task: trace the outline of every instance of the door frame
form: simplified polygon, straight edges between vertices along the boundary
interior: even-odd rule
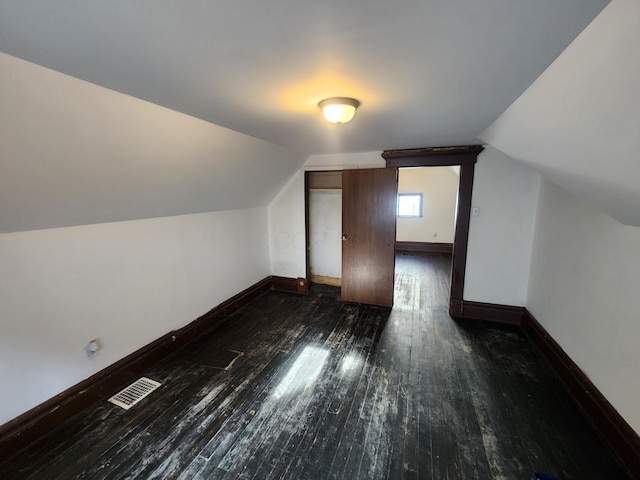
[[[310,176],[315,173],[319,173],[328,174],[326,173],[342,174],[343,169],[329,169],[325,170],[308,170],[304,171],[304,189],[305,223],[305,267],[306,283],[310,286],[312,277],[311,266],[310,223],[310,199],[311,181]],[[342,190],[342,184],[339,189]],[[331,189],[336,187],[327,187]]]
[[[451,287],[449,307],[449,314],[453,317],[463,317],[463,299],[466,264],[474,172],[478,154],[484,149],[482,145],[470,145],[468,146],[438,147],[397,150],[387,150],[382,153],[382,157],[386,160],[386,167],[391,168],[433,166],[460,166],[460,175],[458,191],[458,200],[453,248],[452,264]]]
[[[481,145],[467,145],[468,146],[433,147],[410,149],[388,150],[383,151],[381,155],[386,160],[386,168],[434,166],[460,166],[460,177],[458,191],[458,200],[452,260],[451,286],[449,308],[449,314],[453,317],[463,317],[463,299],[472,195],[475,166],[478,156],[485,148]],[[305,191],[305,240],[306,262],[306,277],[310,279],[309,211],[309,171],[305,171],[304,187]]]

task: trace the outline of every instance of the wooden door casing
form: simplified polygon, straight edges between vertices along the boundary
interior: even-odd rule
[[[424,148],[395,150],[386,150],[382,154],[388,168],[460,165],[460,177],[456,223],[452,261],[452,273],[449,314],[455,318],[464,318],[464,289],[472,194],[475,164],[478,156],[484,149],[482,145],[469,145],[465,146],[431,147]]]

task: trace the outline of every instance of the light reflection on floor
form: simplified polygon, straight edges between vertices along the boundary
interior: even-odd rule
[[[354,353],[349,353],[344,358],[341,363],[341,372],[343,376],[355,377],[359,374],[364,366],[364,360],[361,355]]]
[[[273,395],[277,400],[288,394],[294,394],[307,388],[315,383],[327,360],[329,355],[329,350],[317,347],[307,346],[299,355],[285,376],[273,392]]]

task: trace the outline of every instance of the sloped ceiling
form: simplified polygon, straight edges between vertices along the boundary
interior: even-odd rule
[[[640,226],[640,3],[634,0],[614,0],[513,105],[508,108],[479,138],[543,174],[546,178],[603,210],[624,224]]]
[[[267,205],[291,175],[304,162],[305,156],[279,146],[44,68],[4,54],[0,56],[0,233],[203,212],[236,209]]]
[[[297,0],[182,1],[176,0],[112,0],[104,2],[69,0],[3,0],[0,4],[0,51],[136,97],[308,154],[351,152],[470,143],[517,98],[605,6],[607,0],[538,0],[525,2],[509,0],[411,0],[398,3],[386,0],[301,2]],[[316,104],[327,96],[353,96],[363,103],[355,123],[329,129],[321,118]]]
[[[479,136],[545,69],[605,6],[607,0],[540,0],[525,2],[506,0],[414,0],[398,3],[385,0],[301,2],[294,0],[242,0],[233,2],[160,0],[85,2],[74,0],[3,0],[0,4],[0,53],[1,108],[0,113],[0,232],[265,205],[309,155],[476,143]],[[335,126],[323,121],[316,103],[328,96],[354,96],[363,104],[350,124]]]

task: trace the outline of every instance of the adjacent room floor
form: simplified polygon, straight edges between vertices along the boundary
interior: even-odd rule
[[[619,479],[628,478],[569,399],[555,377],[516,328],[452,320],[447,314],[450,256],[439,254],[398,255],[394,309],[340,303],[339,288],[313,285],[309,297],[271,291],[231,317],[223,326],[147,371],[145,375],[163,385],[128,412],[105,401],[61,426],[40,442],[14,458],[0,459],[2,479],[118,479],[122,478],[241,479],[482,479],[529,480],[534,470],[566,480]],[[222,369],[235,359],[229,370]]]

